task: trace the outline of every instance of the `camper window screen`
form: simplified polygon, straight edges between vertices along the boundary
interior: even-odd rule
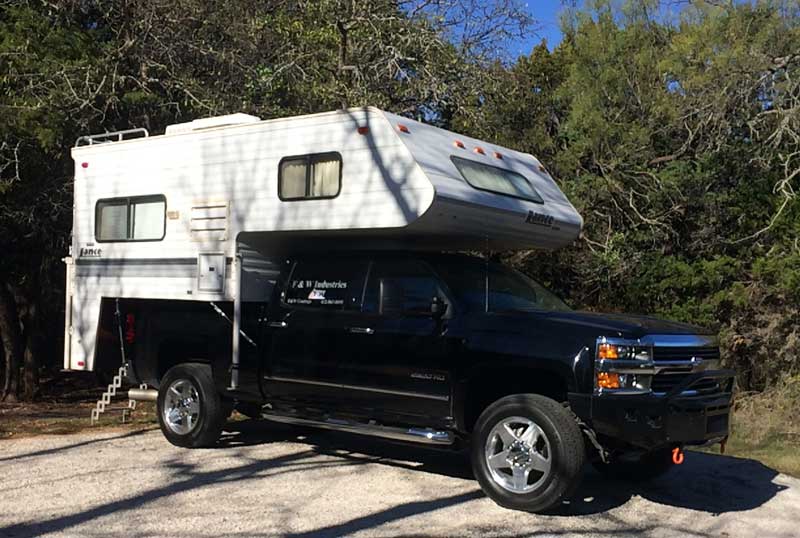
[[[285,158],[281,161],[279,173],[279,197],[283,200],[298,200],[320,198],[331,198],[338,195],[341,185],[341,155],[336,152]]]
[[[466,181],[473,187],[482,190],[523,199],[543,204],[543,199],[526,178],[520,174],[509,170],[462,158],[453,156],[452,161]]]
[[[95,232],[96,240],[100,242],[149,241],[164,239],[165,231],[166,198],[162,195],[153,195],[149,196],[118,198],[101,200],[97,201]]]
[[[367,267],[366,262],[346,261],[333,261],[321,263],[314,263],[299,261],[292,272],[283,295],[284,302],[288,305],[333,310],[360,310]]]

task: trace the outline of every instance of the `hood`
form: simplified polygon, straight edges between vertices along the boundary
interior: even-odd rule
[[[617,336],[638,338],[648,334],[695,335],[705,335],[714,334],[710,330],[689,324],[664,320],[648,316],[621,314],[614,314],[572,311],[563,312],[548,312],[547,317],[550,321],[561,323],[578,325],[587,328],[596,329],[605,336]]]

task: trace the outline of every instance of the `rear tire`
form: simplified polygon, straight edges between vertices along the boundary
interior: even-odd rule
[[[607,463],[597,460],[592,461],[592,466],[602,474],[610,478],[632,482],[646,482],[664,475],[674,467],[672,460],[672,451],[674,447],[670,446],[647,452],[636,459],[630,460],[619,458],[613,458]]]
[[[473,431],[471,453],[473,471],[483,491],[496,503],[506,508],[531,512],[544,512],[557,506],[571,495],[580,483],[585,457],[585,449],[581,432],[571,412],[561,404],[547,397],[531,394],[519,394],[505,397],[493,403],[480,416]]]
[[[188,448],[209,447],[215,445],[219,438],[226,418],[226,409],[215,387],[210,366],[205,364],[193,363],[186,363],[175,366],[169,370],[160,382],[157,404],[158,417],[162,432],[169,442],[177,446]]]

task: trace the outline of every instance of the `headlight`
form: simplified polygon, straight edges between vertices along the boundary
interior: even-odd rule
[[[596,349],[596,361],[595,388],[598,393],[606,391],[624,393],[649,393],[653,371],[653,358],[652,347],[635,340],[611,339],[602,337],[598,339]]]
[[[648,361],[652,360],[652,347],[635,344],[614,344],[606,342],[600,342],[597,347],[597,359],[628,360],[639,360]]]

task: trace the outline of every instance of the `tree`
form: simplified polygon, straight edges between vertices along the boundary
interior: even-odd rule
[[[19,367],[25,363],[23,397],[34,397],[39,366],[56,362],[41,355],[56,356],[63,319],[63,267],[59,259],[67,253],[71,223],[71,162],[67,150],[79,135],[139,127],[160,133],[169,124],[205,116],[244,111],[268,118],[336,109],[344,102],[352,106],[377,105],[408,115],[440,121],[455,110],[465,109],[488,76],[482,66],[496,50],[498,43],[522,29],[529,22],[520,2],[505,0],[472,12],[463,10],[463,4],[448,1],[326,0],[320,2],[235,0],[221,2],[182,0],[155,2],[144,0],[73,0],[56,3],[40,0],[0,1],[0,250],[0,335],[5,346],[5,396],[17,396]]]

